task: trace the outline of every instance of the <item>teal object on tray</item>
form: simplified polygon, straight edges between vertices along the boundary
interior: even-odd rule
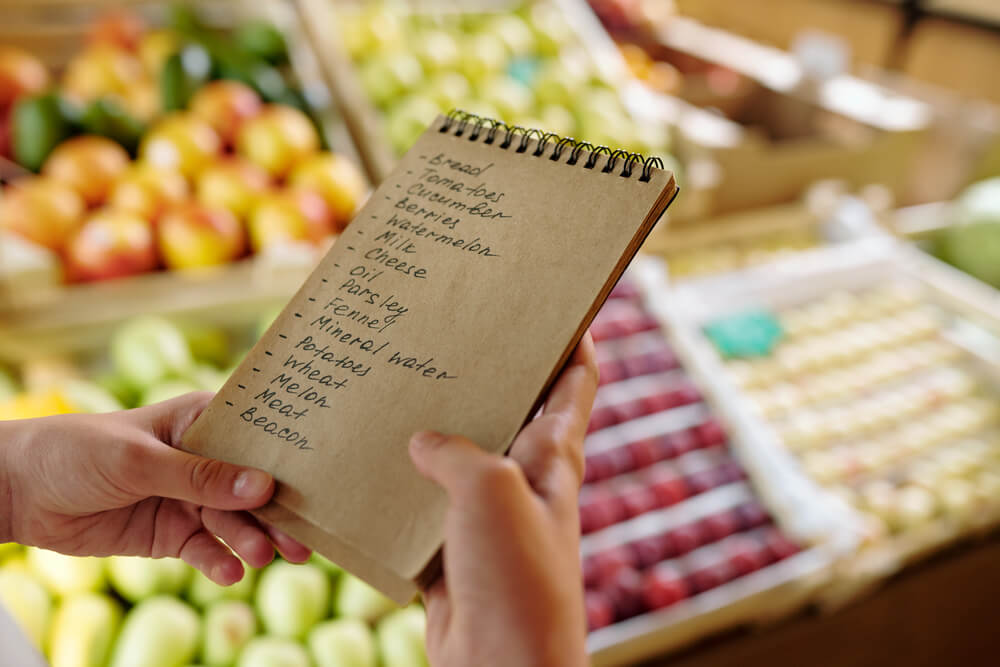
[[[754,310],[716,320],[704,328],[705,335],[709,338],[723,357],[727,359],[754,358],[769,356],[777,343],[782,339],[784,333],[779,321],[771,312],[763,310]]]

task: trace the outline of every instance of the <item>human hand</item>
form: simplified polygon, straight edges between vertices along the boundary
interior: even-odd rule
[[[277,530],[260,524],[246,511],[264,505],[274,493],[274,480],[265,472],[207,459],[176,449],[183,434],[211,400],[211,393],[193,393],[165,402],[133,410],[97,415],[68,415],[29,420],[0,422],[0,541],[14,541],[72,555],[89,556],[125,555],[181,558],[222,586],[241,580],[244,566],[220,540],[251,566],[261,568],[273,559],[275,547],[289,561],[303,562],[311,555],[308,549]]]
[[[416,434],[410,442],[410,455],[419,471],[443,487],[450,499],[445,525],[444,574],[424,595],[428,618],[427,649],[430,662],[437,667],[465,667],[469,665],[566,666],[586,665],[585,622],[579,555],[578,495],[584,468],[582,444],[597,386],[597,368],[592,340],[588,332],[551,391],[542,414],[525,427],[516,438],[507,458],[486,452],[465,438],[426,432]]]

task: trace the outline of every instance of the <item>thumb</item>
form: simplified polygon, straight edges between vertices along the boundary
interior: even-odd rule
[[[430,431],[416,433],[411,439],[409,446],[411,458],[420,473],[441,486],[453,498],[468,498],[479,491],[498,490],[497,486],[523,483],[523,475],[515,462],[508,458],[488,453],[466,438],[455,435],[446,435]]]
[[[141,480],[139,490],[145,494],[181,500],[220,510],[241,510],[260,507],[270,499],[274,491],[274,481],[271,475],[265,472],[195,455],[158,443],[145,449],[146,453],[131,474],[133,479]]]

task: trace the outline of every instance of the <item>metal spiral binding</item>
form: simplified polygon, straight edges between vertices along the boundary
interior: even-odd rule
[[[558,162],[567,148],[573,147],[565,164],[576,165],[585,150],[589,153],[583,168],[594,169],[601,154],[608,156],[601,173],[613,173],[619,161],[623,163],[619,175],[629,179],[639,163],[643,164],[639,181],[650,182],[653,168],[664,169],[664,163],[660,157],[646,157],[641,154],[620,149],[615,150],[603,145],[597,146],[590,143],[536,129],[513,125],[460,110],[452,110],[447,116],[439,131],[445,133],[454,130],[454,136],[461,137],[467,134],[469,141],[477,141],[485,133],[484,144],[493,145],[502,130],[503,136],[497,147],[508,150],[519,136],[514,152],[526,153],[532,138],[536,139],[537,145],[530,154],[534,157],[541,157],[553,141],[554,147],[549,159]]]

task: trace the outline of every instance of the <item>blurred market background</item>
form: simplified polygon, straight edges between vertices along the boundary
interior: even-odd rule
[[[586,445],[586,478],[580,501],[588,644],[595,665],[994,665],[1000,645],[993,621],[1000,588],[1000,71],[1000,5],[992,0],[562,0],[232,1],[0,0],[0,420],[130,408],[198,389],[217,390],[376,186],[436,114],[456,109],[664,159],[682,186],[680,195],[592,326],[603,375]],[[125,558],[83,559],[0,543],[0,606],[53,666],[407,667],[424,665],[422,607],[400,608],[319,556],[305,566],[278,562],[223,590],[178,561]]]

